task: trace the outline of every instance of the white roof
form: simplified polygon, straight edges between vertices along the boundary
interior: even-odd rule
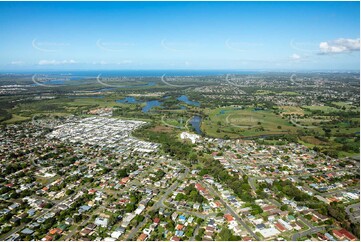
[[[112,238],[118,239],[122,234],[122,232],[118,231],[114,231],[111,235]]]
[[[279,234],[280,233],[276,228],[272,227],[272,228],[263,229],[258,231],[264,238],[268,238]]]

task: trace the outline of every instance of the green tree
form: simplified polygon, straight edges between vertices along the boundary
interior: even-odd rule
[[[231,230],[230,230],[227,228],[223,228],[219,234],[220,239],[223,241],[229,241],[231,239],[232,235]]]

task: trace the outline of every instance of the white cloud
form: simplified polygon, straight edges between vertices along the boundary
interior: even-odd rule
[[[334,40],[325,42],[321,42],[319,46],[321,55],[322,54],[333,54],[344,53],[349,52],[360,51],[360,39],[347,39],[341,38]]]
[[[76,61],[71,59],[72,60],[60,60],[62,61],[54,60],[40,60],[38,64],[41,65],[55,65],[70,64],[74,64],[78,63]]]
[[[95,65],[108,65],[109,63],[103,60],[102,60],[98,62],[97,61],[93,61],[92,64]]]
[[[291,59],[295,61],[302,59],[301,58],[301,56],[297,54],[294,54],[290,56]]]
[[[131,60],[124,60],[122,61],[117,63],[118,65],[127,64],[131,64],[134,62]]]
[[[98,61],[93,61],[92,64],[95,65],[109,65],[107,66],[114,65],[127,65],[135,63],[131,60],[123,60],[116,62],[109,62],[102,60]]]
[[[11,61],[11,63],[9,64],[14,65],[21,65],[25,63],[22,61]]]

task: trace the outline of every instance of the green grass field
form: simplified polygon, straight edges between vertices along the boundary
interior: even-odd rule
[[[341,111],[338,109],[333,107],[325,106],[302,106],[302,108],[311,110],[312,111],[317,111],[317,110],[321,111],[325,113],[336,112]]]
[[[254,136],[272,134],[280,134],[295,133],[298,129],[284,119],[279,115],[277,115],[270,111],[266,110],[262,110],[256,111],[252,108],[248,108],[243,110],[239,110],[232,108],[218,108],[213,110],[206,110],[206,114],[210,117],[202,121],[202,130],[204,130],[206,134],[215,137],[223,137],[227,135],[232,138],[234,137],[247,136]]]
[[[11,119],[4,121],[5,124],[11,124],[19,122],[26,121],[32,119],[29,117],[24,117],[19,115],[13,114]]]
[[[314,126],[314,125],[316,126],[321,124],[324,123],[326,123],[332,121],[326,117],[319,118],[313,117],[315,118],[300,118],[294,119],[295,121],[300,123],[301,125],[308,126]]]
[[[184,128],[185,130],[185,126],[186,124],[187,118],[178,117],[180,118],[173,117],[172,119],[172,117],[164,116],[162,119],[163,123],[169,126],[173,126],[181,128]]]
[[[281,109],[282,115],[286,114],[291,115],[298,115],[303,116],[305,113],[303,109],[299,107],[293,106],[279,106],[280,111]]]
[[[336,105],[341,108],[343,107],[347,108],[345,109],[348,110],[354,107],[356,107],[351,104],[352,103],[344,102],[332,102],[332,104]]]

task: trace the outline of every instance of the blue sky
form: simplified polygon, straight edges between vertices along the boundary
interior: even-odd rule
[[[359,47],[360,43],[360,27],[359,2],[0,2],[0,70],[105,69],[226,69],[249,70],[359,70],[360,62]]]

